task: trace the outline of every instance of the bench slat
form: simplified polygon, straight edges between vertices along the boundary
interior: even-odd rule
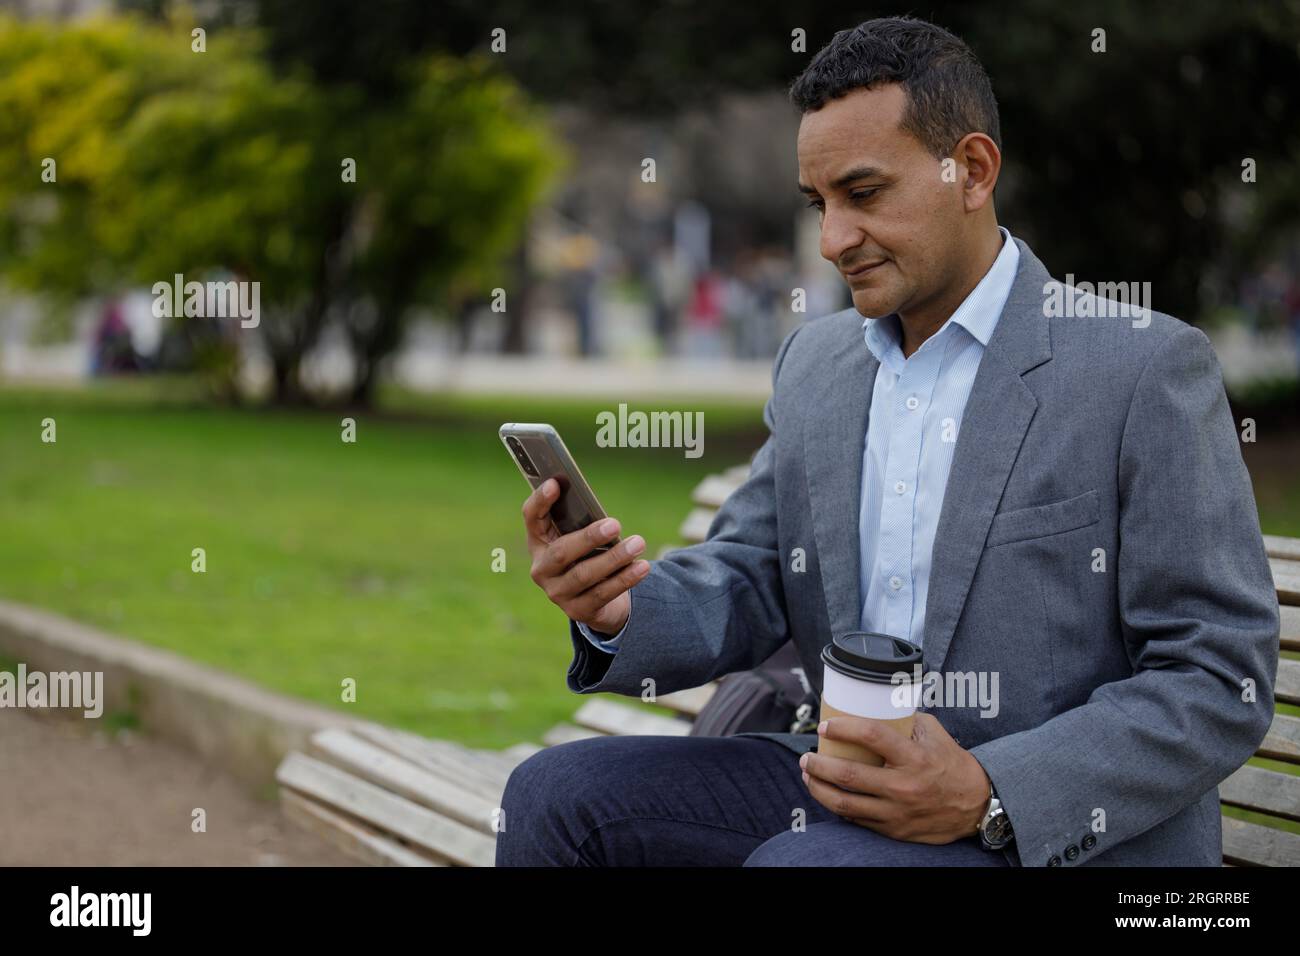
[[[317,732],[311,739],[312,748],[322,759],[361,778],[486,834],[493,835],[492,820],[499,803],[434,774],[342,729],[327,729]]]
[[[1282,558],[1296,561],[1300,561],[1300,538],[1292,538],[1273,535],[1263,535],[1266,552],[1270,557]]]
[[[1281,702],[1300,706],[1300,661],[1283,658],[1279,662],[1275,686],[1275,700]]]
[[[469,751],[480,762],[479,766],[492,774],[504,784],[516,767],[531,755],[546,748],[530,742],[522,742],[504,750],[495,750],[473,749]]]
[[[1219,785],[1220,802],[1300,822],[1300,777],[1246,764]]]
[[[447,865],[424,856],[404,846],[374,829],[334,811],[292,790],[282,789],[280,793],[281,806],[286,818],[317,835],[359,861],[376,866],[430,867]]]
[[[1239,865],[1272,866],[1300,866],[1300,835],[1255,824],[1225,816],[1222,820],[1224,851],[1224,861]]]
[[[561,723],[551,728],[543,734],[543,742],[549,747],[580,739],[586,739],[606,735],[602,733],[588,728],[578,727],[568,723]]]
[[[281,764],[277,771],[277,780],[281,786],[302,792],[331,807],[367,821],[378,828],[402,838],[451,863],[473,866],[492,866],[495,860],[495,840],[477,831],[311,757],[293,751]]]
[[[717,690],[717,683],[710,683],[699,687],[677,691],[658,696],[654,703],[693,718],[697,716]]]
[[[1288,605],[1283,605],[1279,607],[1281,622],[1280,640],[1281,650],[1300,651],[1300,607]]]
[[[691,500],[698,505],[714,509],[720,508],[730,494],[736,490],[743,482],[729,480],[725,477],[720,475],[712,475],[705,478],[692,492]]]
[[[1273,556],[1269,556],[1268,560],[1271,568],[1277,573],[1288,575],[1293,577],[1300,576],[1300,559],[1289,558]]]
[[[691,726],[689,722],[647,711],[638,710],[598,698],[586,702],[573,717],[576,724],[612,735],[659,735],[688,736]]]
[[[354,731],[360,735],[385,748],[401,746],[405,750],[398,750],[399,755],[416,762],[422,757],[431,768],[445,768],[454,773],[464,774],[467,779],[495,789],[503,780],[501,763],[486,754],[447,740],[426,737],[395,728],[370,725]]]
[[[475,771],[494,786],[503,787],[513,765],[507,765],[499,756],[489,752],[472,749],[451,741],[432,738],[421,738],[422,743],[435,755],[439,755],[458,766],[472,767]]]
[[[688,543],[699,543],[705,540],[715,513],[714,510],[696,507],[691,511],[679,529],[679,536]]]
[[[419,738],[408,739],[415,736],[374,725],[363,725],[352,730],[356,735],[444,779],[493,801],[499,801],[505,783],[483,773],[477,768],[446,754],[424,746],[425,741]]]
[[[1294,763],[1300,763],[1300,718],[1284,714],[1275,714],[1271,727],[1257,752],[1258,756]]]
[[[1280,604],[1287,605],[1295,605],[1300,604],[1300,562],[1269,558],[1269,564]]]
[[[498,754],[499,758],[512,769],[534,754],[541,751],[545,747],[529,742],[521,742],[505,749]]]

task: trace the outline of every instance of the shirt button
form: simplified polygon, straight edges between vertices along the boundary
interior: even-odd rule
[[[898,494],[902,494],[906,491],[906,486],[904,482],[900,480],[895,483],[894,489]]]
[[[892,589],[897,590],[901,588],[902,584],[901,578],[897,576],[894,576],[889,579],[889,583]]]
[[[918,399],[914,396],[909,396],[906,402],[906,407],[911,410],[916,409],[919,405]]]

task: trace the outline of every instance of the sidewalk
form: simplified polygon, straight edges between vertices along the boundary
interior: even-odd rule
[[[485,394],[509,394],[599,396],[613,399],[717,396],[761,401],[771,393],[771,361],[682,359],[631,360],[473,355],[407,354],[402,356],[395,369],[396,378],[409,387],[419,390]]]
[[[356,863],[285,817],[276,802],[257,801],[236,781],[169,743],[129,731],[109,733],[96,721],[4,709],[0,720],[0,866],[352,866]],[[206,832],[196,833],[190,829],[194,808],[206,810]]]
[[[461,355],[425,344],[405,349],[393,358],[392,377],[396,382],[415,391],[472,394],[521,394],[559,396],[597,396],[611,400],[717,397],[760,402],[770,395],[772,360],[681,358],[603,358],[586,360],[558,355],[505,356],[480,353]],[[1208,331],[1229,388],[1257,378],[1294,376],[1298,365],[1293,337],[1284,331],[1253,336],[1241,325]],[[74,344],[31,346],[12,343],[0,353],[0,377],[14,384],[73,385],[84,383],[89,360],[86,347]],[[352,360],[341,346],[318,349],[303,366],[310,379],[336,384],[348,381]],[[250,356],[245,365],[245,382],[255,390],[267,386],[269,369],[264,357]]]

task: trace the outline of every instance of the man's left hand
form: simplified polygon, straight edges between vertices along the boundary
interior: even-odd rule
[[[800,759],[805,782],[814,798],[835,814],[894,839],[929,844],[944,844],[975,835],[988,805],[991,781],[976,758],[958,745],[933,715],[917,712],[910,739],[882,720],[849,716],[829,718],[818,728],[822,737],[861,745],[885,758],[884,767],[873,767],[856,761],[809,752]]]

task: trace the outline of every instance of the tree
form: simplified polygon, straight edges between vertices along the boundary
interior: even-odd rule
[[[430,57],[408,64],[403,96],[376,105],[351,86],[320,87],[304,70],[271,72],[256,34],[232,28],[209,38],[206,53],[192,52],[188,28],[121,18],[74,26],[5,22],[0,29],[0,205],[7,212],[0,236],[1,269],[19,286],[71,297],[130,283],[152,284],[181,273],[190,281],[218,269],[259,284],[264,315],[260,329],[272,355],[278,400],[299,398],[298,364],[330,317],[342,321],[357,349],[359,372],[351,397],[362,403],[372,398],[376,366],[398,343],[414,304],[440,305],[449,285],[488,281],[561,160],[557,149],[516,88],[482,61]],[[43,184],[38,174],[45,154],[58,161],[58,181]]]

